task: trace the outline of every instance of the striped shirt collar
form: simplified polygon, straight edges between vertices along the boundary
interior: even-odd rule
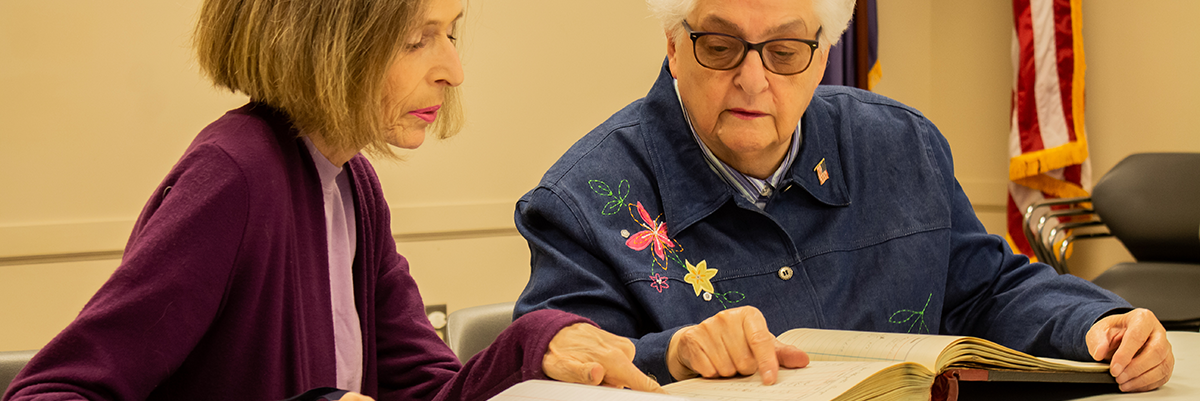
[[[755,204],[761,209],[765,209],[768,200],[793,163],[794,159],[798,155],[801,142],[800,129],[799,124],[793,132],[791,145],[781,164],[774,173],[764,180],[744,174],[728,165],[716,157],[696,133],[688,112],[679,93],[677,80],[674,80],[674,87],[684,116],[694,139],[699,145],[709,167],[739,193]]]

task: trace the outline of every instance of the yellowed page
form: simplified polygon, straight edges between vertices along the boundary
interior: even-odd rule
[[[518,384],[489,399],[489,401],[607,401],[611,400],[630,401],[686,401],[685,398],[653,393],[642,392],[625,389],[618,389],[603,387],[543,380],[530,380]]]
[[[754,400],[783,400],[828,401],[836,398],[869,377],[896,364],[891,362],[865,362],[813,361],[808,367],[797,369],[780,369],[777,383],[771,386],[763,386],[759,375],[722,379],[693,379],[671,384],[664,387],[670,394],[684,397],[725,401]]]
[[[938,372],[938,358],[941,352],[951,344],[963,338],[954,336],[929,335],[814,329],[801,329],[788,330],[778,337],[779,341],[797,346],[808,354],[812,361],[907,361],[921,364],[931,371]]]
[[[1106,372],[1110,366],[1106,363],[1073,361],[1068,360],[1044,357],[1037,357],[1018,351],[1007,348],[993,342],[978,338],[968,337],[949,348],[941,363],[951,366],[967,366],[971,363],[979,363],[1000,368],[1028,370],[1044,370],[1090,372]]]

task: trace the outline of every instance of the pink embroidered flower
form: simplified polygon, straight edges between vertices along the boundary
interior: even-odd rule
[[[668,278],[655,273],[654,275],[649,276],[652,281],[651,285],[660,293],[662,293],[663,289],[669,288]]]
[[[626,245],[632,249],[638,251],[646,249],[649,245],[653,244],[653,250],[658,259],[666,260],[665,248],[673,248],[677,245],[668,237],[666,223],[659,224],[656,219],[652,219],[640,202],[637,202],[636,207],[639,215],[643,221],[638,223],[646,229],[630,236],[626,241]]]

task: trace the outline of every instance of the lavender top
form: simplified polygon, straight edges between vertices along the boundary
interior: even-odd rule
[[[332,314],[335,342],[335,355],[337,363],[337,387],[356,392],[361,391],[362,367],[362,337],[359,317],[355,308],[352,269],[356,240],[354,203],[347,171],[341,166],[334,165],[318,150],[307,135],[303,140],[318,171],[323,194],[330,276]]]

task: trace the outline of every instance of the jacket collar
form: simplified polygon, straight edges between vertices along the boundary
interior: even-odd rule
[[[853,134],[840,132],[849,127],[838,116],[841,112],[823,97],[815,94],[804,114],[801,122],[803,141],[800,153],[792,165],[789,178],[791,182],[802,187],[818,201],[830,206],[848,206],[851,202],[846,180],[845,169],[841,159],[842,151],[839,146],[839,139]],[[829,176],[822,184],[815,168],[823,161]]]
[[[644,136],[663,206],[666,223],[676,235],[728,202],[733,201],[746,208],[757,209],[752,203],[741,198],[706,162],[699,146],[692,137],[674,88],[674,82],[665,60],[659,76],[645,99],[645,109],[641,123],[645,127]],[[785,188],[791,183],[799,185],[820,202],[833,206],[844,206],[850,203],[843,176],[840,158],[832,129],[819,130],[818,126],[835,127],[829,112],[815,111],[811,103],[801,122],[803,139],[799,155],[794,162],[787,177],[779,185]],[[830,178],[822,185],[813,169],[823,157]],[[828,109],[828,103],[822,103],[823,109]]]

